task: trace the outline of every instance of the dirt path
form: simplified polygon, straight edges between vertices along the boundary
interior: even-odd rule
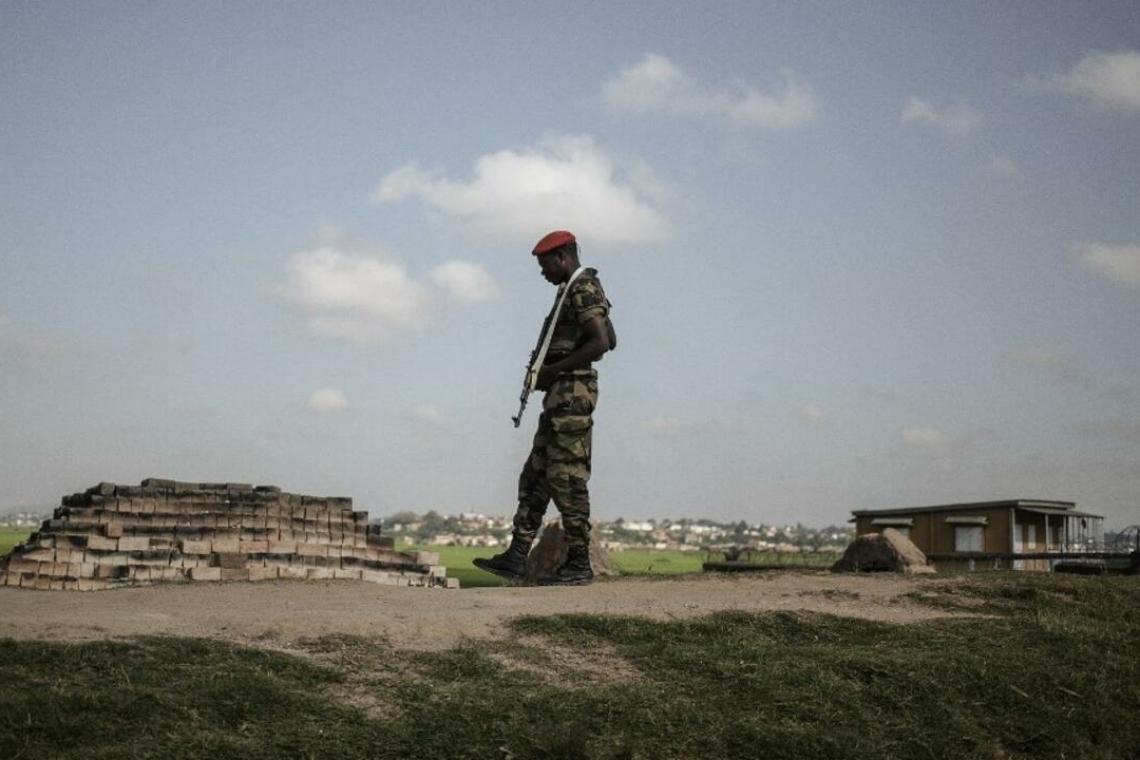
[[[302,638],[331,634],[386,635],[396,647],[419,649],[450,647],[465,638],[498,637],[504,620],[515,616],[584,613],[635,615],[658,619],[690,618],[721,610],[764,611],[814,611],[904,624],[948,615],[913,602],[905,596],[930,584],[930,580],[889,575],[842,575],[806,573],[643,579],[604,579],[590,586],[573,588],[503,587],[458,590],[399,588],[348,581],[178,584],[84,593],[0,588],[0,637],[62,641],[75,641],[141,635],[177,635],[215,638],[272,646],[288,646]]]

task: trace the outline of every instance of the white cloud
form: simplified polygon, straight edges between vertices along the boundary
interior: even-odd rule
[[[1076,245],[1076,250],[1080,264],[1114,282],[1127,286],[1140,288],[1140,245],[1109,245],[1088,243]]]
[[[585,242],[633,244],[664,240],[670,227],[667,218],[652,204],[649,189],[640,184],[645,170],[640,167],[622,182],[614,159],[586,136],[561,136],[544,139],[537,147],[517,150],[507,149],[478,158],[471,181],[454,180],[409,164],[386,175],[371,196],[375,203],[395,202],[416,196],[429,206],[465,221],[477,234],[531,241],[552,228],[570,228]]]
[[[912,426],[901,429],[900,438],[903,444],[912,448],[928,450],[936,450],[946,448],[951,442],[953,437],[938,428],[921,426]]]
[[[1090,52],[1070,70],[1047,81],[1046,85],[1056,90],[1085,97],[1104,108],[1126,111],[1140,111],[1140,54],[1136,51],[1123,51],[1115,53]]]
[[[430,276],[433,283],[442,289],[451,297],[460,303],[471,304],[481,303],[494,299],[498,294],[498,288],[494,280],[481,265],[457,260],[450,260],[433,269]]]
[[[801,419],[810,424],[822,422],[828,416],[826,410],[818,404],[810,403],[800,407],[799,412]]]
[[[273,289],[277,296],[294,309],[307,317],[310,330],[316,334],[362,345],[380,342],[394,330],[414,327],[422,323],[426,315],[427,300],[424,288],[410,277],[401,265],[378,257],[350,254],[331,245],[293,255],[287,265],[287,282]]]
[[[794,128],[814,121],[818,111],[818,100],[809,88],[799,83],[789,71],[781,70],[782,88],[780,94],[768,95],[742,83],[731,89],[704,89],[694,79],[664,56],[648,52],[640,62],[624,69],[618,76],[604,84],[602,94],[604,103],[612,112],[663,113],[681,116],[722,118],[737,125],[777,129]]]
[[[965,137],[978,129],[981,123],[981,117],[978,111],[967,104],[960,103],[941,109],[916,96],[911,96],[902,111],[902,121],[910,123],[916,123],[931,126],[939,130],[948,138],[952,139]]]
[[[306,404],[307,409],[317,414],[326,414],[342,412],[349,409],[349,403],[343,391],[335,388],[322,388],[311,393]]]

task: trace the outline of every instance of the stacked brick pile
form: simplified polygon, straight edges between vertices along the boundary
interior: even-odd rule
[[[353,511],[351,498],[307,496],[285,493],[276,487],[228,483],[187,483],[151,478],[134,487],[104,483],[62,499],[62,504],[37,532],[0,561],[0,585],[48,589],[93,590],[166,581],[196,581],[302,579],[352,579],[393,585],[458,587],[457,580],[448,578],[435,553],[395,551],[392,539],[380,536],[378,527],[368,526],[368,512]]]

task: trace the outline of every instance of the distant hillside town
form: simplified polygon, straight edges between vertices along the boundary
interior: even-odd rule
[[[620,517],[614,520],[600,520],[594,524],[594,535],[608,550],[617,551],[628,548],[675,549],[693,551],[726,546],[746,546],[757,550],[793,553],[814,552],[841,553],[854,536],[853,527],[810,528],[801,524],[781,526],[750,524],[745,521],[722,523],[707,519],[626,520]],[[468,513],[444,516],[432,510],[422,515],[407,511],[401,511],[381,520],[383,533],[396,537],[399,542],[421,545],[495,547],[505,546],[509,541],[512,526],[510,517]]]
[[[49,519],[52,515],[52,510],[47,508],[30,508],[17,510],[7,514],[0,514],[0,527],[17,529],[22,528],[34,529],[41,525],[44,520]]]

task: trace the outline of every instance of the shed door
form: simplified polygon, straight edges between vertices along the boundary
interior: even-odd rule
[[[955,527],[955,551],[960,552],[979,552],[983,551],[983,526],[977,525],[959,525]]]

